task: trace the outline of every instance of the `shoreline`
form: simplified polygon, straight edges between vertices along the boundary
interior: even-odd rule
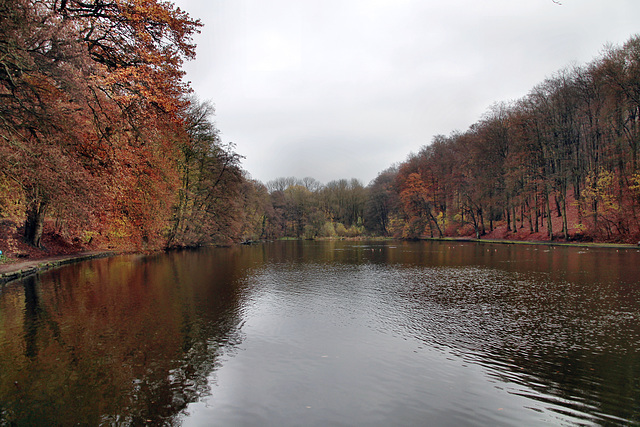
[[[417,240],[424,241],[437,241],[460,242],[483,243],[497,244],[514,245],[535,245],[558,246],[576,247],[583,248],[594,248],[617,249],[636,249],[640,250],[640,245],[617,243],[593,242],[578,242],[556,241],[534,240],[520,240],[498,239],[489,239],[465,237],[442,237],[440,238],[422,238]]]
[[[117,251],[93,251],[64,255],[58,255],[34,259],[24,259],[14,258],[0,264],[0,285],[21,278],[43,271],[65,265],[88,260],[115,256],[124,253]],[[479,243],[513,245],[528,245],[561,246],[585,248],[622,249],[628,250],[633,249],[640,250],[640,245],[615,243],[591,242],[575,242],[553,241],[494,239],[489,239],[466,237],[417,238],[416,241],[436,241],[464,243]],[[406,240],[402,239],[371,237],[373,238],[360,237],[356,240]],[[320,238],[319,240],[332,240]]]
[[[388,237],[366,237],[344,238],[321,238],[311,239],[321,241],[325,240],[329,241],[332,240],[377,241],[435,241],[496,244],[515,245],[533,245],[562,246],[588,248],[623,249],[636,249],[640,250],[640,244],[611,243],[601,242],[576,242],[556,240],[552,241],[548,240],[531,240],[478,238],[461,236],[462,237],[444,237],[423,237],[415,239],[408,239]],[[305,240],[304,239],[292,239],[290,240]]]
[[[74,254],[53,256],[35,259],[16,259],[0,264],[0,284],[4,284],[8,282],[60,266],[93,259],[104,258],[118,255],[122,252],[106,251],[94,251],[90,252],[82,252]]]

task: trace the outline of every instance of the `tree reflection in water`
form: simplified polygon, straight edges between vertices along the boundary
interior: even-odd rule
[[[5,285],[0,294],[0,425],[16,423],[24,425],[174,424],[176,417],[187,405],[211,391],[208,379],[221,355],[240,341],[239,318],[241,291],[235,276],[241,271],[231,253],[215,259],[186,253],[176,253],[148,258],[128,256],[95,261],[69,266]]]

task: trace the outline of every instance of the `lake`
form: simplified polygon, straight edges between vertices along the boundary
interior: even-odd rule
[[[228,248],[210,248],[149,256],[119,256],[65,266],[0,286],[0,425],[75,425],[304,426],[527,425],[627,425],[640,423],[640,252],[636,250],[451,242],[412,242],[286,241]]]

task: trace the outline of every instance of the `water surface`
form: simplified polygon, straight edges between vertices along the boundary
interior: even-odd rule
[[[197,426],[260,425],[624,425],[640,423],[640,253],[635,250],[588,249],[564,247],[437,242],[277,242],[261,245],[188,251],[148,257],[129,256],[89,261],[54,270],[0,287],[0,425],[140,424]]]

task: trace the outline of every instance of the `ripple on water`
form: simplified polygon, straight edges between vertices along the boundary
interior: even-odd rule
[[[475,413],[481,401],[497,398],[477,384],[493,379],[508,396],[517,396],[531,402],[527,407],[534,420],[547,419],[575,423],[624,419],[615,415],[599,415],[598,406],[604,404],[621,414],[630,402],[618,402],[603,379],[590,374],[615,353],[632,351],[634,343],[622,343],[628,333],[620,333],[618,325],[637,321],[637,311],[617,312],[611,310],[611,295],[585,294],[582,284],[553,281],[547,273],[516,274],[485,267],[422,267],[392,266],[367,263],[331,266],[310,263],[295,266],[269,265],[250,278],[258,294],[249,322],[263,336],[272,336],[277,347],[288,349],[282,357],[286,369],[301,372],[317,370],[323,378],[333,378],[331,386],[337,395],[348,396],[356,393],[369,402],[379,400],[378,412],[389,415],[396,406],[437,420],[439,408],[448,408],[450,417],[455,417],[455,409],[438,397],[447,386],[454,390],[471,369],[477,377],[473,388],[446,395],[459,405],[467,405],[463,419],[486,423],[509,420],[503,412],[486,414]],[[308,379],[323,385],[319,378],[313,376]],[[272,374],[281,372],[277,366]]]
[[[563,247],[549,250],[468,244],[408,243],[380,244],[298,242],[260,246],[175,253],[149,258],[114,258],[63,268],[1,288],[0,297],[0,424],[64,425],[69,424],[127,424],[242,425],[438,425],[631,424],[638,422],[640,347],[640,263],[635,252],[615,254],[593,250],[582,254]]]

